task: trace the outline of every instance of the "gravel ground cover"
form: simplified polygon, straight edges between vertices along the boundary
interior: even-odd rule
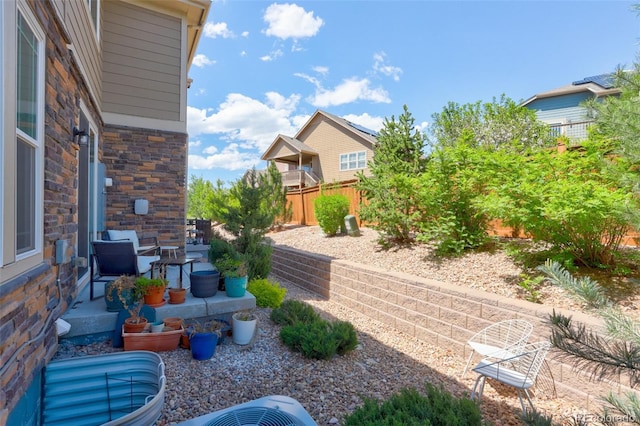
[[[476,375],[470,371],[463,380],[459,377],[466,361],[447,349],[428,344],[303,290],[290,283],[280,281],[288,290],[287,297],[309,302],[324,318],[350,321],[357,329],[359,345],[352,353],[326,361],[308,360],[286,348],[278,339],[279,327],[269,320],[270,309],[257,308],[259,328],[257,338],[248,346],[237,346],[227,338],[210,361],[195,361],[188,350],[180,349],[160,353],[166,365],[167,387],[165,405],[159,425],[168,425],[268,395],[280,394],[289,396],[299,401],[319,425],[331,424],[340,425],[345,416],[361,405],[364,397],[383,399],[405,387],[415,387],[422,390],[427,382],[444,387],[456,396],[469,396]],[[515,282],[521,271],[503,253],[482,253],[444,261],[436,261],[426,247],[390,251],[381,251],[377,248],[375,231],[362,228],[362,236],[324,238],[317,227],[300,227],[268,235],[272,242],[332,256],[458,284],[519,297]],[[514,390],[487,381],[481,407],[484,418],[496,425],[519,425],[520,405]],[[555,396],[552,383],[537,384],[534,401],[536,408],[560,421],[574,415],[586,413],[583,409]],[[114,351],[109,341],[85,346],[61,344],[56,357],[80,356]]]

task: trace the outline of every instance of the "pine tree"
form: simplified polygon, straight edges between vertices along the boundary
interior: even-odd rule
[[[361,192],[364,199],[360,206],[360,218],[372,227],[380,232],[382,241],[407,242],[413,239],[412,233],[415,228],[414,218],[417,212],[416,199],[413,189],[415,187],[412,180],[423,171],[425,163],[424,153],[425,143],[425,136],[414,128],[414,119],[405,104],[404,111],[396,120],[394,116],[385,120],[383,129],[379,132],[374,150],[373,159],[368,162],[370,176],[360,172],[357,176],[359,180],[357,187]]]

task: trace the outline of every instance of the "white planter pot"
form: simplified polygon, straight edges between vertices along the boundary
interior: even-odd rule
[[[235,317],[239,314],[233,314],[232,335],[233,341],[235,344],[244,345],[250,343],[253,337],[256,330],[257,319],[246,321],[240,320]]]

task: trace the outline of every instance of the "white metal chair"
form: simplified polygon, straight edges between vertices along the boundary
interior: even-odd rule
[[[466,374],[473,356],[476,352],[485,358],[501,359],[511,357],[521,351],[533,330],[533,326],[530,322],[520,319],[511,319],[498,322],[491,325],[478,332],[469,339],[467,343],[472,349],[463,372],[461,378]]]
[[[516,388],[517,393],[520,400],[523,412],[527,413],[522,396],[523,392],[526,397],[532,410],[534,409],[528,390],[534,385],[536,378],[550,347],[550,341],[541,341],[528,344],[523,348],[522,352],[511,357],[495,361],[488,359],[484,359],[475,367],[471,370],[479,374],[477,378],[471,395],[471,399],[475,399],[478,385],[480,385],[479,390],[477,393],[479,402],[482,397],[485,382],[487,377],[498,381],[506,385]]]

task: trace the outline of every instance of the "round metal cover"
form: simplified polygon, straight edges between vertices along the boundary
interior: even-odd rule
[[[279,410],[271,408],[252,407],[234,410],[224,414],[208,423],[207,426],[305,426],[305,424],[296,417]]]

